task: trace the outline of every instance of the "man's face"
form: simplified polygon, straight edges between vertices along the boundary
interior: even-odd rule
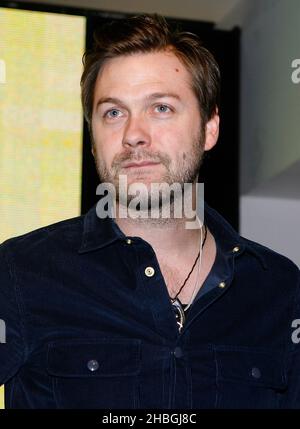
[[[177,57],[172,52],[156,52],[158,53],[137,54],[122,56],[109,60],[104,66],[96,81],[92,119],[93,149],[100,181],[114,183],[118,194],[118,180],[120,174],[126,175],[128,185],[136,182],[145,184],[149,188],[151,183],[193,183],[198,173],[206,143],[205,133],[203,133],[198,102],[191,88],[191,76]]]

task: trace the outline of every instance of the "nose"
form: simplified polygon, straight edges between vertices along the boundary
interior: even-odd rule
[[[123,139],[122,145],[127,148],[129,147],[144,146],[150,146],[151,140],[150,131],[146,122],[144,118],[138,117],[129,117],[124,130]]]

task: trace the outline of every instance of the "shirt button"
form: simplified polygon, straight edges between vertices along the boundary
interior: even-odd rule
[[[90,360],[89,362],[88,360],[87,366],[89,370],[93,372],[97,370],[98,370],[99,366],[99,364],[97,360]]]
[[[147,267],[145,270],[145,275],[148,277],[152,277],[155,273],[155,271],[153,267]]]
[[[181,358],[183,356],[183,352],[181,347],[175,347],[174,351],[173,352],[174,356],[177,358]]]
[[[127,244],[131,244],[132,242],[132,240],[128,238],[127,237],[126,242]]]
[[[234,253],[239,251],[240,249],[240,247],[239,246],[235,246],[232,250],[233,253],[234,251]]]
[[[218,286],[221,288],[225,288],[226,284],[225,282],[220,282]]]
[[[253,369],[252,367],[251,373],[252,377],[257,378],[255,379],[259,379],[261,376],[261,372],[259,368],[255,367]]]

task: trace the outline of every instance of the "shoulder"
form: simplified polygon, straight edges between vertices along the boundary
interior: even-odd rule
[[[297,285],[299,286],[300,280],[300,271],[298,266],[292,260],[280,253],[262,244],[252,240],[246,238],[241,236],[241,239],[249,253],[251,253],[256,259],[260,261],[260,265],[268,278],[275,283],[281,282],[286,285],[287,283]]]
[[[277,264],[292,268],[294,270],[299,271],[299,267],[292,260],[280,253],[258,242],[249,239],[242,236],[240,236],[241,240],[252,250],[261,256],[265,260],[266,264],[272,264],[276,262]]]
[[[57,248],[62,246],[73,248],[78,244],[78,248],[81,242],[83,226],[83,220],[84,216],[78,216],[76,217],[60,221],[34,230],[18,236],[7,239],[0,246],[0,258],[6,257],[8,258],[12,253],[16,258],[19,255],[25,257],[30,255],[38,257],[46,252],[53,252]]]

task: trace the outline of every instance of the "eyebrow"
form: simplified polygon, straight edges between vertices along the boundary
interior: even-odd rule
[[[181,99],[179,95],[174,93],[167,93],[157,92],[149,95],[146,98],[147,101],[151,101],[156,99],[165,98],[173,98],[178,100],[181,101]],[[113,97],[103,97],[98,100],[98,101],[96,105],[96,111],[100,105],[106,103],[117,104],[125,108],[125,104],[119,98]]]

